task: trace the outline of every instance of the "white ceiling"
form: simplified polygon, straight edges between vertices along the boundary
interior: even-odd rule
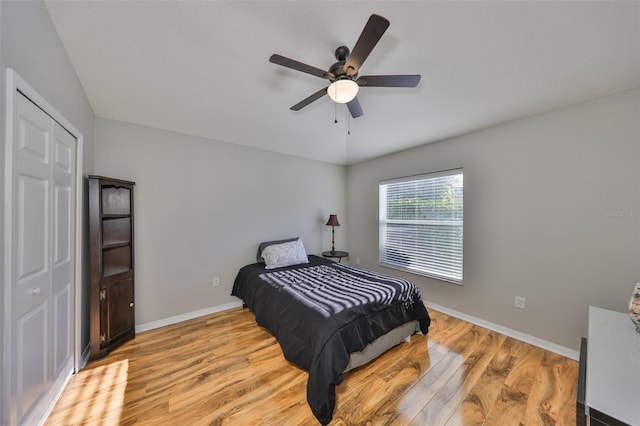
[[[349,164],[640,86],[640,2],[568,1],[521,2],[341,1],[145,1],[45,1],[48,10],[96,115],[103,117],[340,164]],[[347,135],[347,108],[343,105],[337,106],[338,124],[334,124],[334,105],[327,96],[296,113],[288,108],[326,85],[326,81],[267,62],[273,52],[324,69],[336,61],[332,52],[342,43],[352,48],[371,13],[379,13],[391,21],[389,28],[362,67],[359,74],[422,74],[418,88],[362,88],[359,97],[365,116],[350,121],[351,135]]]

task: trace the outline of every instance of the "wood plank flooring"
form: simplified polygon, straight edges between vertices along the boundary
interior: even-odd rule
[[[269,332],[257,325],[252,311],[238,308],[138,334],[135,338],[102,359],[91,363],[71,379],[45,425],[312,425],[317,423],[306,402],[307,373],[286,361],[276,340]],[[345,380],[336,390],[337,402],[332,425],[575,425],[575,409],[578,368],[577,362],[486,329],[429,309],[433,323],[427,336],[414,335],[410,343],[402,343],[370,363],[345,374]]]

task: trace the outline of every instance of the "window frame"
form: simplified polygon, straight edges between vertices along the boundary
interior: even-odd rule
[[[463,167],[445,170],[378,181],[378,243],[379,265],[451,283],[462,285],[464,274],[464,174]],[[388,245],[385,244],[388,234],[386,225],[390,223],[403,224],[450,226],[460,227],[459,253],[456,249],[460,261],[459,275],[448,274],[428,269],[423,265],[419,266],[405,267],[398,263],[389,262],[387,254]],[[383,194],[389,184],[408,183],[426,181],[437,178],[460,175],[461,183],[461,202],[462,206],[459,220],[399,219],[388,219],[386,215],[388,197]],[[422,250],[416,252],[419,259],[430,259],[429,254]]]

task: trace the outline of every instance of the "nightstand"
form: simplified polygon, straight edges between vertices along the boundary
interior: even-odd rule
[[[326,251],[321,253],[324,258],[337,258],[339,263],[340,261],[341,263],[341,259],[345,257],[349,257],[349,253],[345,251]]]

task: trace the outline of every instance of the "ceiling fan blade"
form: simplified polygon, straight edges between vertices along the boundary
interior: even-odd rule
[[[385,18],[376,14],[372,14],[369,19],[345,63],[344,68],[345,73],[349,76],[357,74],[359,69],[362,65],[389,26],[390,22]]]
[[[422,75],[374,75],[370,76],[360,76],[356,81],[360,87],[416,87],[420,80]]]
[[[275,64],[299,71],[322,78],[329,79],[333,76],[331,73],[286,57],[277,54],[273,54],[269,59],[269,61]]]
[[[328,86],[311,95],[306,98],[298,103],[289,108],[292,110],[297,111],[303,108],[318,99],[327,94],[327,92]]]
[[[353,118],[357,118],[363,115],[363,111],[359,101],[357,97],[356,96],[353,100],[347,103],[348,108]]]

